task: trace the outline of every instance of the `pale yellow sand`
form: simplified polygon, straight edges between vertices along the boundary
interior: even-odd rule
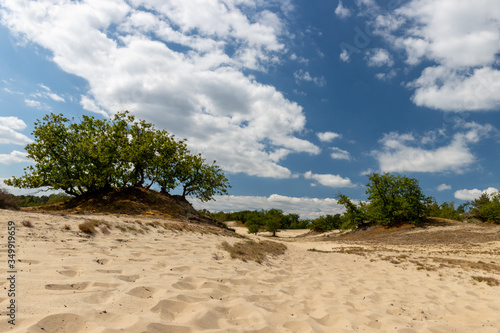
[[[174,231],[151,228],[143,234],[112,228],[107,236],[99,232],[95,237],[85,237],[78,233],[78,224],[92,217],[86,216],[62,216],[0,210],[0,268],[2,272],[0,302],[0,332],[219,332],[500,332],[500,287],[491,287],[486,284],[458,278],[459,272],[431,272],[409,265],[402,267],[387,261],[349,254],[308,252],[309,244],[288,241],[286,254],[263,264],[233,260],[217,246],[226,239],[230,244],[241,240],[216,235]],[[15,326],[9,325],[7,316],[8,296],[6,238],[8,220],[17,222],[16,240],[17,252],[16,301],[18,305]],[[113,223],[142,220],[134,217],[98,216]],[[35,228],[22,227],[21,221],[31,221]],[[66,224],[71,226],[71,231],[62,230]]]

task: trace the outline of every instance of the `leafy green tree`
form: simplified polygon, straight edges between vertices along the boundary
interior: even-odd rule
[[[299,222],[300,216],[297,214],[287,214],[282,216],[282,224],[280,228],[283,229],[291,229],[291,225],[293,224],[295,225],[299,224]]]
[[[456,210],[454,207],[454,202],[449,202],[451,203],[445,202],[440,205],[434,200],[426,206],[426,215],[432,217],[436,217],[450,219],[460,221],[464,220],[463,219],[461,214],[464,213],[464,209],[460,205]]]
[[[197,197],[202,201],[212,200],[216,194],[227,194],[227,190],[230,186],[221,168],[214,163],[209,165],[200,155],[190,155],[183,140],[177,141],[165,131],[155,129],[153,125],[141,120],[137,121],[127,111],[115,115],[112,120],[98,119],[84,115],[79,123],[72,123],[62,115],[48,114],[41,121],[37,120],[33,134],[36,140],[25,147],[28,155],[35,163],[26,168],[24,176],[19,178],[13,177],[4,182],[9,185],[24,188],[36,188],[45,186],[57,190],[61,190],[72,196],[79,196],[133,186],[149,188],[156,183],[164,193],[174,188],[179,184],[183,186],[183,196],[189,195]]]
[[[157,150],[155,146],[155,141],[158,137],[157,133],[152,124],[141,121],[132,123],[128,132],[129,137],[128,148],[126,151],[125,161],[127,161],[131,167],[130,176],[130,182],[133,186],[142,187],[148,179],[150,175],[147,172],[152,161],[156,159],[157,155]],[[150,187],[155,182],[153,181],[146,187]]]
[[[340,228],[342,224],[340,213],[333,216],[328,214],[325,216],[321,216],[317,218],[312,221],[311,222],[310,228],[315,231],[319,232],[323,232],[329,230],[341,229]]]
[[[35,166],[31,165],[25,168],[25,175],[20,178],[14,177],[4,181],[7,185],[24,188],[36,188],[46,186],[56,189],[60,189],[71,195],[80,195],[84,193],[85,181],[85,174],[77,167],[82,158],[78,153],[77,148],[79,144],[75,139],[75,136],[70,133],[66,125],[70,120],[60,115],[51,114],[45,116],[42,121],[35,122],[35,131],[32,133],[36,138],[35,142],[28,144],[25,148],[28,153],[28,157],[35,161]]]
[[[203,202],[210,200],[217,194],[227,194],[227,190],[230,186],[227,179],[222,171],[215,161],[211,165],[206,163],[204,159],[199,155],[186,155],[177,165],[176,176],[180,183],[183,189],[182,196],[185,197],[189,195],[194,196]]]
[[[369,181],[366,192],[368,196],[369,205],[367,210],[369,219],[384,225],[396,224],[403,222],[409,222],[416,223],[422,220],[425,216],[426,208],[427,204],[431,202],[432,198],[424,195],[416,179],[403,176],[386,173],[382,174],[372,173],[369,177]]]
[[[260,228],[259,224],[255,223],[248,223],[247,228],[248,226],[248,233],[258,234],[257,233],[259,232]]]
[[[283,211],[278,209],[269,209],[265,214],[265,223],[266,231],[272,232],[272,236],[276,238],[276,232],[278,232],[282,224],[283,216]]]
[[[178,176],[177,172],[181,169],[180,164],[187,157],[189,152],[187,148],[184,140],[176,141],[173,135],[169,135],[167,131],[157,131],[154,142],[156,154],[154,155],[152,163],[148,164],[146,171],[151,179],[159,185],[161,193],[167,193],[179,185]]]
[[[346,211],[342,217],[343,221],[343,227],[350,228],[354,228],[366,220],[366,207],[361,204],[358,208],[350,199],[350,198],[343,194],[339,194],[336,198],[338,203],[342,205],[346,208]]]
[[[483,221],[488,222],[500,222],[500,192],[498,192],[490,195],[484,192],[478,199],[473,200],[471,203],[472,208],[471,213]]]

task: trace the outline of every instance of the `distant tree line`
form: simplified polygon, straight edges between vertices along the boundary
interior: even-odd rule
[[[54,194],[38,196],[32,195],[13,195],[13,200],[15,200],[19,207],[31,207],[49,205],[53,204],[67,200],[72,197],[63,193],[57,193],[59,194]]]
[[[118,188],[137,187],[151,188],[154,184],[164,194],[179,186],[182,188],[182,196],[193,196],[203,201],[209,201],[217,194],[227,194],[229,183],[222,170],[215,162],[208,164],[200,154],[191,154],[183,140],[177,140],[165,130],[155,129],[153,125],[142,120],[138,120],[126,111],[115,115],[112,119],[99,119],[83,115],[80,123],[72,122],[61,114],[50,114],[35,122],[34,141],[24,148],[35,164],[27,167],[22,177],[13,177],[4,181],[7,185],[23,188],[31,188],[48,187],[55,190],[61,190],[69,195],[78,197]]]
[[[301,219],[298,214],[285,214],[281,209],[270,209],[268,210],[248,210],[233,212],[225,212],[209,213],[214,218],[224,222],[229,221],[240,221],[249,229],[249,233],[257,233],[260,231],[267,231],[272,232],[274,236],[279,230],[292,229],[309,229],[320,232],[331,230],[342,229],[346,228],[340,214],[330,215],[323,215],[315,219]]]
[[[380,174],[373,173],[368,176],[369,181],[366,185],[367,202],[354,202],[346,195],[340,194],[336,197],[338,203],[344,206],[346,211],[342,214],[324,215],[314,219],[302,219],[296,214],[284,214],[282,210],[275,209],[255,211],[248,210],[229,213],[222,212],[210,214],[215,218],[224,221],[242,221],[248,228],[250,233],[256,233],[260,231],[270,231],[274,235],[281,229],[309,229],[320,232],[339,229],[353,229],[363,225],[373,225],[394,226],[404,223],[410,223],[417,224],[423,222],[428,217],[436,217],[460,221],[476,219],[485,222],[500,222],[500,192],[493,195],[483,194],[477,199],[465,203],[455,208],[455,202],[445,202],[439,205],[434,198],[425,195],[419,185],[418,180],[404,176],[387,173]]]

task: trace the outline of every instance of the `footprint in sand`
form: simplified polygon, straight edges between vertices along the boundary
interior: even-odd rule
[[[61,332],[69,332],[76,333],[81,332],[85,329],[86,321],[83,317],[76,314],[66,313],[61,313],[48,316],[42,319],[36,324],[30,327],[28,332],[31,333]]]
[[[88,304],[103,304],[114,295],[115,295],[115,291],[98,291],[100,292],[95,292],[88,296],[81,299],[84,302]]]
[[[119,276],[115,276],[119,279],[126,282],[134,282],[141,277],[138,275],[121,275]]]
[[[114,274],[121,274],[122,272],[122,270],[102,270],[98,269],[97,272],[103,273]]]
[[[113,288],[114,288],[120,285],[119,283],[106,283],[96,282],[92,285],[95,287]]]
[[[200,289],[205,282],[201,279],[194,277],[187,277],[185,278],[180,280],[180,281],[173,284],[172,285],[173,288],[183,290],[195,290]]]
[[[185,326],[167,325],[159,323],[152,323],[147,326],[147,331],[143,333],[162,333],[167,332],[186,333],[191,333],[192,329],[188,327]]]
[[[283,327],[288,330],[292,332],[310,333],[314,332],[313,328],[309,325],[303,322],[297,321],[289,321],[285,323],[284,323]]]
[[[56,271],[60,274],[68,277],[73,277],[77,276],[78,272],[74,270],[69,269],[67,270]]]
[[[52,290],[84,290],[89,286],[89,282],[80,282],[82,283],[64,284],[49,284],[45,285],[45,289]]]
[[[168,321],[179,320],[188,316],[191,320],[193,315],[201,313],[205,310],[203,306],[198,303],[187,303],[187,302],[165,299],[158,302],[156,306],[150,310],[154,313],[158,313],[161,319]]]
[[[155,292],[155,289],[151,287],[142,286],[131,289],[127,293],[127,294],[135,297],[144,299],[151,298],[152,298]]]

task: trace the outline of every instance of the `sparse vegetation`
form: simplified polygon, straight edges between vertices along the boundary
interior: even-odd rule
[[[12,209],[16,210],[20,209],[13,195],[11,194],[6,190],[2,188],[0,188],[0,209]]]
[[[261,264],[267,259],[267,255],[275,256],[284,254],[287,248],[286,245],[279,243],[275,242],[267,241],[256,242],[252,240],[247,240],[247,241],[235,243],[234,245],[231,245],[226,241],[221,244],[222,249],[228,251],[232,259],[239,259],[245,262],[251,260]]]
[[[500,281],[498,279],[490,277],[476,276],[472,276],[472,279],[479,282],[484,282],[488,284],[490,286],[498,286],[500,285]]]
[[[27,220],[23,220],[25,221],[22,221],[22,225],[29,228],[34,228],[34,226],[31,221]]]
[[[101,232],[103,227],[107,230],[111,226],[108,222],[99,220],[88,220],[79,225],[79,230],[85,233],[90,234],[95,234],[96,230],[96,228],[102,225],[101,230]]]

